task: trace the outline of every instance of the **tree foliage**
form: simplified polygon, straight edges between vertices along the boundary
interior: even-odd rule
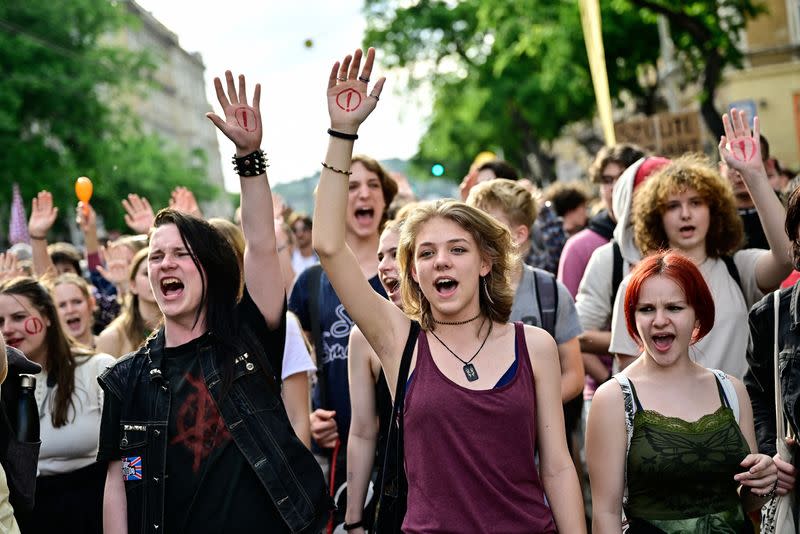
[[[137,21],[130,19],[124,4],[107,0],[72,0],[65,2],[28,0],[0,3],[0,73],[4,82],[0,87],[0,165],[3,188],[0,204],[9,203],[12,182],[19,182],[26,203],[41,189],[51,190],[64,215],[76,201],[72,188],[78,175],[90,176],[96,186],[92,202],[110,227],[123,228],[120,198],[131,191],[146,195],[156,203],[166,202],[172,184],[180,183],[197,189],[200,196],[214,192],[204,182],[202,159],[165,146],[158,137],[143,134],[130,111],[117,103],[121,94],[146,93],[148,80],[156,67],[149,55],[130,51],[111,44],[110,36]]]
[[[592,118],[596,107],[580,20],[578,0],[549,1],[545,0],[421,0],[414,2],[395,0],[365,0],[368,25],[364,44],[380,48],[385,66],[409,68],[409,88],[429,81],[434,93],[433,110],[428,130],[421,140],[415,162],[420,169],[435,161],[445,163],[453,179],[460,179],[475,154],[486,149],[501,150],[510,162],[549,181],[554,174],[546,143],[558,137],[564,126]],[[642,72],[654,72],[659,52],[657,14],[665,14],[670,21],[685,80],[703,80],[702,113],[714,133],[720,114],[713,108],[713,94],[724,66],[740,64],[742,54],[736,46],[736,37],[746,19],[759,13],[754,0],[693,0],[685,3],[668,0],[605,0],[600,2],[606,63],[611,95],[618,105],[623,94],[638,112],[653,113],[662,109],[655,84],[643,83]]]
[[[409,82],[412,87],[426,78],[431,81],[435,96],[429,129],[421,141],[416,161],[420,165],[433,161],[444,161],[454,172],[451,177],[459,179],[476,153],[487,149],[501,150],[507,159],[526,171],[550,181],[554,174],[546,143],[556,138],[565,125],[590,118],[596,107],[583,37],[577,0],[554,2],[543,0],[464,0],[456,3],[443,0],[422,0],[413,4],[388,0],[367,0],[366,7],[368,27],[364,43],[382,49],[387,67],[408,67],[413,73]],[[637,66],[655,63],[658,52],[655,17],[643,18],[629,4],[615,0],[601,3],[611,94],[617,97],[624,89],[641,108],[652,103],[653,95],[638,84]]]
[[[642,8],[644,13],[664,15],[670,23],[672,37],[677,50],[685,84],[698,83],[701,89],[699,96],[702,116],[713,136],[719,138],[724,132],[720,114],[714,103],[716,90],[722,79],[722,73],[726,67],[742,67],[743,53],[740,47],[740,36],[745,29],[747,21],[766,11],[764,5],[756,0],[696,0],[677,2],[670,0],[629,0],[633,4]]]

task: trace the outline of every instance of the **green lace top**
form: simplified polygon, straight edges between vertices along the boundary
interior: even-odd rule
[[[633,420],[633,429],[627,463],[628,502],[625,511],[631,523],[631,534],[638,531],[659,532],[647,529],[654,527],[667,534],[690,533],[740,533],[744,527],[745,519],[737,492],[738,484],[732,477],[742,470],[740,463],[750,450],[718,381],[722,406],[716,411],[692,422],[642,409],[631,382],[631,387],[637,410]],[[637,530],[637,524],[648,527]]]

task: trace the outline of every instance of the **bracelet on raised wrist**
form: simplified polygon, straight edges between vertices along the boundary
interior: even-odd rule
[[[232,161],[234,165],[234,172],[240,176],[252,177],[260,175],[266,172],[266,170],[269,166],[265,152],[260,149],[241,157],[233,156]]]
[[[358,139],[358,134],[350,134],[343,132],[338,131],[330,128],[326,131],[330,136],[342,139],[349,140],[353,140],[353,141]]]

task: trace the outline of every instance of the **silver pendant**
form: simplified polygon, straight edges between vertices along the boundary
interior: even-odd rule
[[[469,363],[464,365],[463,370],[468,381],[472,382],[478,380],[478,375],[476,370],[473,364]]]

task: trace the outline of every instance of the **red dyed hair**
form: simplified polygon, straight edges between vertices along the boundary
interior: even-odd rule
[[[632,338],[639,339],[635,321],[635,312],[639,299],[642,286],[647,279],[659,275],[668,277],[678,285],[682,290],[688,305],[694,309],[699,326],[698,332],[693,338],[693,342],[699,341],[713,328],[715,316],[715,307],[713,298],[703,277],[696,265],[691,260],[679,253],[671,251],[662,251],[648,256],[638,263],[632,272],[625,294],[625,305],[624,309],[627,329]]]

